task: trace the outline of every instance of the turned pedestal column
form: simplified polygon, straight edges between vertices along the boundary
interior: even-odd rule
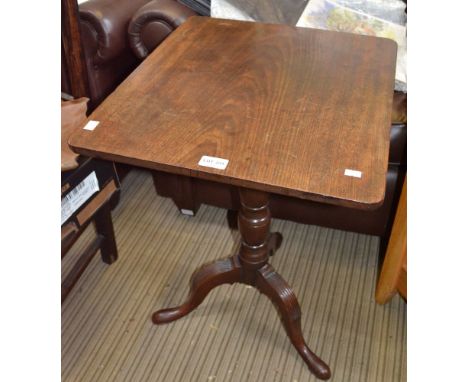
[[[269,194],[264,192],[240,188],[239,191],[240,195],[241,207],[238,217],[238,224],[242,240],[240,250],[237,255],[205,265],[193,274],[189,296],[185,303],[178,307],[158,311],[153,314],[152,319],[155,324],[162,324],[171,322],[186,315],[200,305],[208,293],[217,286],[223,284],[242,283],[250,285],[269,297],[277,307],[285,329],[292,343],[312,372],[319,378],[328,379],[331,375],[329,367],[308,348],[303,337],[301,326],[301,311],[295,295],[290,287],[268,262],[269,257],[281,244],[282,239],[280,233],[270,233],[271,217],[268,204]]]

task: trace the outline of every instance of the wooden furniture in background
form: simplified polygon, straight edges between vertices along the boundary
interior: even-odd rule
[[[230,258],[207,265],[194,274],[188,300],[179,307],[153,313],[153,323],[167,323],[186,315],[198,306],[211,289],[221,284],[239,282],[251,285],[268,296],[277,307],[290,340],[311,371],[319,378],[326,379],[331,376],[329,367],[308,348],[302,333],[300,308],[293,291],[268,262],[268,257],[281,245],[281,235],[270,233],[269,193],[296,196],[300,198],[364,209],[374,208],[383,202],[387,167],[396,53],[396,43],[386,39],[287,26],[192,17],[171,35],[89,117],[100,122],[94,131],[79,130],[70,140],[71,147],[80,154],[237,186],[241,206],[238,221],[242,242],[239,253]],[[225,169],[200,166],[199,161],[205,155],[230,160]]]
[[[376,301],[380,304],[384,304],[390,300],[398,290],[406,302],[407,296],[407,202],[406,177],[404,183],[392,229],[390,238],[378,282],[375,295]]]
[[[87,247],[77,260],[75,264],[62,283],[61,292],[63,302],[86,268],[95,254],[100,250],[102,259],[106,264],[111,264],[117,260],[117,249],[112,222],[111,211],[118,201],[120,187],[114,165],[110,162],[93,159],[87,159],[75,170],[63,177],[62,184],[62,209],[64,199],[70,198],[74,192],[76,196],[85,187],[86,179],[95,176],[95,181],[98,185],[98,189],[67,219],[62,223],[61,232],[61,254],[63,258],[90,223],[94,223],[96,230],[96,237]]]
[[[88,246],[76,262],[62,283],[62,303],[97,251],[100,250],[103,261],[110,264],[117,259],[117,252],[111,216],[111,209],[117,204],[119,196],[119,182],[114,165],[110,162],[80,157],[71,151],[68,145],[68,139],[71,133],[84,127],[86,123],[87,98],[62,102],[61,109],[62,138],[61,143],[61,157],[62,183],[61,187],[62,207],[61,242],[61,254],[63,258],[89,224],[93,221],[97,233],[96,237]]]
[[[67,91],[76,98],[83,97],[89,97],[89,90],[87,73],[84,52],[82,44],[79,20],[77,0],[61,0],[61,38],[62,62],[65,67],[62,67],[62,81],[68,82],[62,85],[62,89]]]

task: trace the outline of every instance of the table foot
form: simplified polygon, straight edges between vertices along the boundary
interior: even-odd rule
[[[301,327],[301,312],[300,307],[292,289],[274,269],[270,264],[267,264],[257,271],[257,277],[256,286],[259,291],[269,297],[278,310],[284,327],[292,343],[307,365],[310,371],[320,379],[326,379],[330,378],[331,374],[330,368],[317,356],[312,352],[306,344],[303,335]]]
[[[232,284],[236,282],[240,282],[242,277],[240,264],[237,256],[217,261],[203,266],[192,275],[191,286],[189,295],[185,303],[178,307],[160,310],[156,312],[152,315],[152,321],[156,324],[165,324],[176,320],[188,314],[201,304],[210,291],[216,287],[223,284]]]

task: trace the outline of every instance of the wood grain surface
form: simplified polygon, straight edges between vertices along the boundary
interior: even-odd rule
[[[80,154],[276,193],[312,200],[361,208],[373,208],[383,202],[387,167],[396,53],[396,45],[392,40],[344,33],[277,25],[193,17],[171,34],[89,117],[100,122],[94,131],[81,130],[72,136],[69,142],[72,148]],[[229,159],[226,170],[198,166],[198,162],[203,155]],[[362,171],[362,178],[344,176],[345,169]]]

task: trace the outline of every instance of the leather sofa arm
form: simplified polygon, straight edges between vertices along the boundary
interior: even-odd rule
[[[395,92],[393,97],[392,126],[390,132],[390,143],[389,164],[398,165],[398,166],[406,163],[406,153],[407,131],[407,93]]]
[[[130,46],[136,56],[141,59],[145,58],[174,30],[190,17],[197,14],[189,8],[173,0],[153,0],[142,7],[134,14],[130,22],[128,29],[129,40]]]
[[[89,0],[79,5],[79,14],[81,25],[83,42],[89,58],[93,65],[98,65],[106,63],[119,56],[128,49],[127,30],[130,18],[138,9],[148,2],[148,0]]]
[[[389,161],[389,165],[396,165],[400,166],[406,163],[406,156],[407,134],[407,125],[404,123],[393,123],[390,132],[390,138]]]

